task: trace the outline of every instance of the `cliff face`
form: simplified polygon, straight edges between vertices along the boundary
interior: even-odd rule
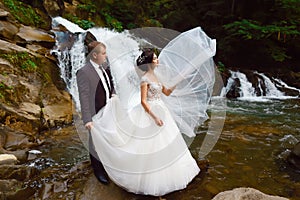
[[[33,26],[20,23],[21,22],[16,19],[12,4],[11,8],[7,8],[7,1],[3,1],[0,5],[0,67],[1,71],[0,76],[0,123],[1,123],[15,130],[25,131],[34,134],[46,129],[72,123],[72,109],[73,107],[70,95],[65,90],[65,86],[63,82],[60,78],[60,74],[56,60],[50,53],[51,49],[55,44],[55,39],[53,35],[50,31],[51,18],[49,16],[55,11],[59,12],[61,8],[56,6],[61,1],[44,1],[42,9],[35,9],[37,13],[41,13],[47,8],[48,14],[44,13],[38,22],[41,22],[40,26],[46,27],[44,29]]]

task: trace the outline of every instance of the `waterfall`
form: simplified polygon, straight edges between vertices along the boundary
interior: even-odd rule
[[[86,52],[84,41],[86,37],[87,32],[90,32],[97,40],[102,42],[108,46],[107,53],[109,57],[117,58],[118,56],[122,56],[122,63],[125,67],[127,63],[128,64],[132,64],[135,59],[140,52],[136,50],[138,50],[141,43],[146,42],[143,40],[135,37],[127,31],[121,33],[110,30],[106,28],[92,28],[85,31],[76,25],[61,17],[57,17],[52,19],[52,28],[54,33],[56,37],[56,44],[51,53],[57,56],[58,61],[58,65],[60,69],[61,77],[64,81],[66,83],[66,87],[68,91],[72,96],[77,111],[80,111],[80,106],[78,90],[77,85],[76,74],[77,70],[84,66],[85,62]],[[66,30],[57,30],[57,26],[58,27],[62,25]],[[113,53],[111,49],[114,49]],[[134,52],[131,50],[135,50]],[[113,62],[112,60],[109,61]]]
[[[266,95],[264,96],[271,97],[275,97],[273,98],[280,97],[281,97],[285,95],[283,92],[279,91],[275,85],[267,76],[262,73],[254,72],[259,75],[263,78],[263,81],[265,85],[266,91]],[[261,87],[261,84],[258,85]],[[259,79],[260,81],[262,80],[260,79]]]
[[[241,93],[240,91],[240,96],[243,97],[251,97],[255,96],[255,91],[254,87],[253,87],[251,82],[249,82],[245,74],[244,74],[240,72],[235,72],[231,71],[232,77],[233,79],[238,78],[240,81],[241,86],[240,87]]]
[[[243,100],[257,100],[264,101],[268,99],[277,99],[296,98],[300,95],[300,90],[296,88],[290,87],[280,79],[270,78],[265,75],[265,74],[257,72],[250,72],[253,74],[247,74],[252,77],[252,81],[248,80],[247,75],[243,73],[238,71],[233,71],[229,70],[231,76],[228,78],[226,86],[222,89],[221,96],[224,97],[230,97],[237,98]],[[289,96],[280,90],[283,88],[286,90],[291,90],[295,92],[299,94],[294,96]]]

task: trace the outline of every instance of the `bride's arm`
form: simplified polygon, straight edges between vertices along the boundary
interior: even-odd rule
[[[166,94],[164,95],[169,96],[173,91],[176,87],[176,85],[170,88],[166,88],[164,85],[162,89],[163,94]]]
[[[148,84],[146,82],[142,82],[144,83],[141,83],[141,103],[146,112],[149,113],[149,114],[155,121],[157,125],[162,126],[163,124],[162,120],[157,117],[150,109],[150,107],[147,101],[147,96]]]

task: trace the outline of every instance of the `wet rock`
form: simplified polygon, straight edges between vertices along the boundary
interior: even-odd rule
[[[52,191],[53,189],[53,184],[51,183],[45,183],[43,186],[41,194],[38,196],[41,196],[42,199],[46,199],[50,197],[53,193]]]
[[[7,153],[15,155],[19,162],[19,164],[26,162],[28,160],[27,149],[23,149],[19,150],[11,151],[6,151]]]
[[[37,117],[35,118],[40,118],[41,113],[41,109],[39,105],[29,102],[22,102],[19,107],[19,112],[23,112],[27,114],[28,115],[32,115],[32,118]]]
[[[64,3],[63,0],[44,0],[43,3],[43,5],[49,16],[53,17],[60,16],[63,14],[64,7]]]
[[[290,164],[297,169],[300,170],[300,142],[298,142],[294,147],[289,155],[287,159]]]
[[[14,164],[18,162],[17,157],[15,155],[11,154],[0,154],[0,165],[7,164]]]
[[[234,189],[229,191],[225,191],[220,193],[213,198],[212,200],[253,200],[288,200],[287,198],[276,196],[268,195],[261,192],[255,189],[251,188],[236,188]]]
[[[14,132],[12,131],[8,134],[7,135],[6,142],[4,147],[6,150],[13,151],[20,149],[26,149],[37,146],[38,145],[35,141],[35,138],[32,136],[28,135],[24,133],[18,132]]]
[[[8,147],[6,146],[7,140],[9,144],[10,142],[10,141],[13,137],[10,136],[14,135],[14,131],[6,127],[0,127],[0,153],[5,154],[10,154],[14,155],[17,159],[17,160],[21,162],[25,162],[27,159],[27,152],[26,148],[24,149],[17,149],[13,148],[11,149],[12,151],[5,149]],[[7,136],[8,134],[9,136],[9,137]],[[22,148],[22,146],[19,147]]]
[[[96,37],[89,31],[87,31],[84,42],[86,46],[87,45],[91,42],[96,41],[97,41]]]
[[[22,185],[19,187],[15,187],[13,191],[5,192],[4,195],[5,199],[14,200],[28,199],[32,199],[33,194],[34,196],[35,190],[36,189],[29,187],[21,187]]]
[[[9,40],[13,40],[15,36],[18,32],[18,27],[9,22],[5,21],[0,21],[0,36],[3,38],[5,38]]]
[[[38,173],[37,169],[32,167],[21,165],[0,165],[0,179],[14,179],[20,181],[28,180],[29,179],[34,177]]]
[[[83,185],[83,192],[79,199],[81,200],[88,199],[86,200],[95,199],[115,200],[121,200],[128,199],[136,197],[136,195],[127,192],[116,185],[114,183],[110,182],[109,186],[101,184],[96,178],[93,173],[89,176],[89,177],[88,181]]]
[[[47,58],[56,63],[57,61],[57,59],[51,54],[51,50],[49,50],[49,49],[37,44],[28,44],[27,43],[26,48],[38,54],[46,56],[44,57]]]
[[[12,43],[2,40],[0,40],[0,48],[1,52],[6,53],[21,52],[26,52],[30,53],[31,52],[27,49]],[[15,68],[18,68],[14,66],[12,66]]]
[[[48,102],[44,101],[43,100],[44,106],[43,110],[42,108],[43,116],[49,127],[55,127],[72,123],[73,115],[73,106],[72,102],[71,97],[68,93],[62,93],[56,89],[54,87],[53,90],[49,90],[49,92],[51,96],[55,93],[59,94],[56,96],[60,96],[60,99],[55,99],[53,98],[48,100]]]
[[[293,149],[292,152],[294,155],[300,158],[300,142],[298,142]]]
[[[2,130],[0,128],[0,132],[1,134],[0,135],[0,153],[3,153],[5,151],[1,151],[2,149],[3,150],[5,145],[7,136],[5,132],[3,132],[3,127]]]
[[[10,179],[12,180],[0,180],[0,191],[9,191],[17,185],[20,183],[16,180],[14,179]]]
[[[0,180],[0,199],[14,200],[29,199],[34,194],[34,190],[35,189],[24,186],[24,183],[15,179],[12,179],[8,180]]]
[[[229,91],[227,92],[226,97],[229,98],[235,98],[240,97],[240,93],[241,89],[240,88],[241,84],[239,79],[237,78],[236,78],[232,81],[234,81]]]
[[[0,9],[0,18],[3,18],[8,17],[9,14],[10,13],[2,9]]]
[[[53,47],[55,43],[55,39],[53,36],[46,32],[42,30],[37,29],[29,26],[21,26],[17,35],[19,38],[21,43],[22,42],[27,43],[34,42],[38,43],[43,46],[48,48],[52,48]]]

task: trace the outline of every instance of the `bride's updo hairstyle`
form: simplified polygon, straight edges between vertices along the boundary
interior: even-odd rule
[[[137,58],[136,63],[139,69],[141,69],[143,71],[148,71],[148,64],[151,64],[153,60],[154,52],[155,54],[154,49],[150,48],[147,48],[142,50],[142,54]]]

